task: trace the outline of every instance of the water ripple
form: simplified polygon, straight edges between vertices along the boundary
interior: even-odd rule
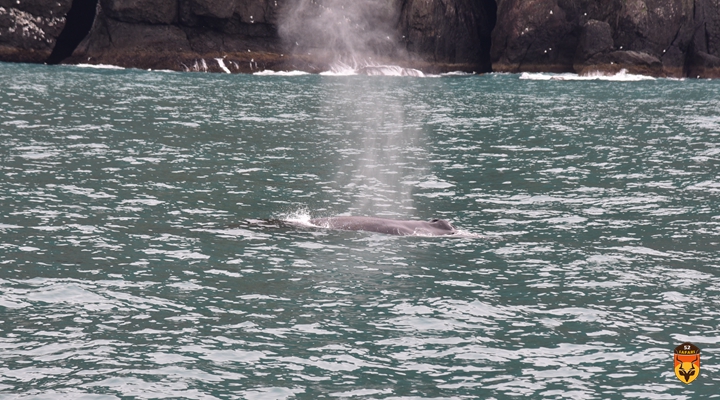
[[[0,206],[0,398],[198,398],[287,399],[296,398],[461,399],[524,396],[535,398],[719,398],[713,384],[720,312],[718,173],[718,87],[716,81],[648,81],[626,82],[531,80],[500,74],[455,78],[209,75],[31,65],[0,64]],[[343,214],[419,219],[446,218],[468,235],[453,238],[397,237],[371,233],[322,230],[282,222]],[[689,386],[678,383],[671,369],[672,349],[685,340],[702,348],[702,375]]]

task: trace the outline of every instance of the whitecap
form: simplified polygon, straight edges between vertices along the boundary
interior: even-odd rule
[[[439,285],[444,285],[462,287],[479,287],[483,285],[468,281],[450,280],[446,280],[448,281],[436,281],[435,283]]]
[[[597,71],[582,75],[571,73],[538,73],[524,72],[520,74],[519,79],[524,80],[549,81],[607,81],[630,82],[648,80],[656,80],[656,78],[650,76],[633,74],[629,73],[625,68],[614,74],[607,74]]]
[[[393,393],[393,389],[357,389],[353,390],[344,392],[339,392],[329,393],[329,396],[334,397],[352,398],[356,397],[373,396]]]
[[[122,70],[126,69],[126,68],[114,65],[106,64],[93,64],[81,63],[73,65],[74,67],[81,68],[103,69],[118,70]]]
[[[612,247],[609,249],[627,252],[635,254],[655,256],[666,257],[671,257],[671,254],[651,249],[646,247],[638,246],[624,246],[620,247]]]
[[[264,71],[253,72],[253,75],[262,76],[300,76],[309,75],[309,73],[307,72],[297,70],[285,71],[262,70]]]
[[[710,192],[715,192],[720,191],[720,183],[709,180],[705,181],[691,185],[686,187],[686,190],[706,190]]]
[[[716,344],[720,343],[720,336],[717,335],[709,337],[707,336],[693,335],[675,334],[671,334],[675,341],[679,343],[684,342],[698,343],[711,344]]]
[[[192,282],[175,282],[177,283],[172,283],[166,286],[171,287],[173,287],[182,290],[187,291],[208,290],[212,288],[210,288],[201,286]]]
[[[0,223],[0,230],[5,229],[19,229],[23,227],[18,225],[6,224]]]
[[[329,76],[352,76],[356,75],[377,76],[413,77],[427,77],[422,71],[416,69],[403,67],[395,65],[383,65],[366,62],[354,62],[351,64],[340,62],[335,62],[328,71],[321,72],[320,75]]]
[[[456,186],[455,185],[445,181],[437,180],[430,180],[428,181],[427,181],[416,184],[417,187],[425,189],[444,189],[452,187]]]
[[[389,76],[418,77],[425,77],[425,74],[420,70],[392,65],[370,65],[359,68],[357,71],[358,74],[370,76]]]
[[[221,275],[225,275],[230,277],[237,278],[242,277],[242,275],[236,272],[226,271],[224,270],[213,269],[205,271],[206,274]]]
[[[586,218],[578,216],[568,216],[566,217],[561,217],[549,218],[545,220],[547,222],[553,224],[575,224],[582,223],[588,220]]]
[[[60,152],[56,149],[48,146],[36,145],[32,145],[30,146],[15,147],[15,150],[24,152],[18,156],[30,160],[38,160],[50,158],[57,156]]]
[[[221,237],[228,238],[241,238],[251,240],[266,240],[272,236],[262,233],[258,233],[251,230],[239,228],[232,228],[230,229],[194,229],[191,231],[198,232],[206,232],[216,234]]]
[[[447,77],[460,77],[473,76],[477,74],[475,72],[469,73],[471,72],[457,71],[449,71],[451,72],[441,73],[440,76]]]
[[[152,198],[145,198],[143,199],[130,199],[124,200],[119,204],[129,204],[153,206],[159,205],[164,203],[164,201],[159,200]]]
[[[240,397],[249,400],[284,400],[296,397],[297,395],[305,392],[305,389],[294,387],[296,388],[274,387],[265,387],[263,388],[256,388],[244,391]]]
[[[194,252],[189,250],[175,250],[171,251],[156,249],[147,249],[142,251],[149,255],[157,255],[161,254],[171,258],[183,260],[200,260],[209,259],[210,257],[204,254],[198,252]]]
[[[102,308],[109,309],[114,302],[102,296],[94,293],[88,290],[83,286],[72,283],[59,283],[46,287],[40,288],[34,291],[31,291],[25,296],[28,301],[37,301],[47,303],[65,303],[83,305],[87,308],[91,304],[105,306]]]

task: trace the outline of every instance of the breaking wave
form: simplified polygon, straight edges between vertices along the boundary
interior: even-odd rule
[[[625,69],[621,69],[618,73],[610,75],[597,71],[585,75],[581,75],[570,73],[563,73],[559,74],[553,73],[535,73],[525,72],[521,73],[519,79],[526,80],[535,80],[546,81],[550,80],[565,81],[631,81],[655,80],[656,78],[650,76],[627,73],[629,72]]]

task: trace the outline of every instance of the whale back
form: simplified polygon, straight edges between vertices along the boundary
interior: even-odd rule
[[[430,221],[400,220],[372,217],[364,217],[340,216],[339,217],[319,218],[310,220],[310,223],[316,226],[329,229],[361,231],[367,231],[400,236],[419,235],[437,236],[454,234],[456,230],[448,221],[440,219],[434,219]]]

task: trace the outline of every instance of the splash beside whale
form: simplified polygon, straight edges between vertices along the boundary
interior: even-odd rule
[[[326,218],[316,218],[309,221],[312,225],[323,228],[341,230],[363,231],[374,232],[392,235],[403,236],[438,236],[453,235],[458,232],[448,221],[440,219],[433,219],[429,221],[405,220],[399,220],[375,217],[349,216],[337,216]]]

